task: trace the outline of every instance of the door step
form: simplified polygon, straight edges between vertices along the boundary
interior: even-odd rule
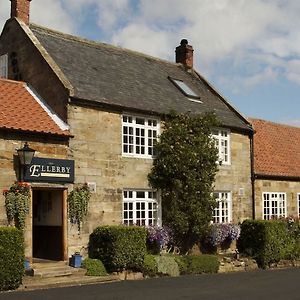
[[[84,273],[85,273],[86,270],[71,267],[66,264],[66,262],[47,262],[45,263],[33,263],[32,268],[30,272],[30,275],[36,277],[41,277],[45,278],[56,277],[69,276],[73,274]]]

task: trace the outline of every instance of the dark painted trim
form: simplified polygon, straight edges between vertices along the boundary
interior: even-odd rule
[[[277,175],[259,174],[255,174],[254,176],[254,180],[260,180],[258,179],[265,180],[270,180],[287,181],[293,181],[297,182],[298,180],[300,183],[300,176],[289,176]]]

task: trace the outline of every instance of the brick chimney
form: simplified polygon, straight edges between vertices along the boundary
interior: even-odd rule
[[[10,0],[11,2],[11,18],[13,18],[15,17],[21,20],[28,25],[29,23],[30,2],[32,0]]]
[[[176,63],[180,63],[184,65],[186,67],[190,69],[193,68],[193,48],[190,44],[189,46],[188,43],[187,39],[182,39],[179,46],[176,47]]]

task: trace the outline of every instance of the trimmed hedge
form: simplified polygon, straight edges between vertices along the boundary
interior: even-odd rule
[[[156,256],[154,255],[149,254],[145,255],[143,264],[142,271],[144,275],[152,277],[156,275],[158,271],[157,263],[156,260]]]
[[[181,274],[192,274],[213,273],[217,273],[219,269],[219,264],[218,257],[214,255],[201,254],[203,255],[195,256],[191,255],[185,256],[175,256],[175,259],[179,267],[180,273]]]
[[[141,270],[146,252],[146,241],[147,233],[145,227],[111,226],[101,226],[96,228],[90,236],[89,245],[89,257],[99,259],[102,261],[108,271],[120,271],[124,269]]]
[[[290,226],[295,226],[294,234],[286,221],[276,220],[245,220],[241,226],[241,235],[237,244],[239,251],[251,255],[257,262],[259,267],[264,268],[268,267],[272,263],[278,262],[282,259],[294,259],[299,258],[299,234],[297,226],[296,224]]]
[[[142,270],[144,275],[152,276],[159,275],[165,275],[174,276],[190,274],[215,273],[217,273],[219,269],[219,262],[217,256],[211,255],[206,255],[204,254],[199,256],[195,256],[161,255],[146,255],[144,261],[144,265]]]
[[[25,272],[24,265],[24,259],[25,261],[24,253],[23,232],[20,230],[13,227],[0,227],[0,290],[6,290],[15,289],[19,287],[22,282],[22,278]]]
[[[219,269],[219,262],[217,256],[213,255],[201,255],[199,256],[186,256],[187,264],[188,265],[187,269],[187,273],[190,274],[214,273],[217,273]]]
[[[101,261],[102,260],[97,259],[85,258],[82,264],[82,268],[86,269],[87,270],[86,275],[89,276],[103,276],[107,275],[107,273],[105,267]]]

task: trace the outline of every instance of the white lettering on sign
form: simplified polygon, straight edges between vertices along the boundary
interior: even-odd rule
[[[48,176],[59,177],[69,177],[70,175],[71,168],[70,167],[58,166],[52,165],[54,166],[49,166],[34,164],[36,165],[31,165],[29,169],[30,175],[32,177]]]
[[[32,165],[29,170],[30,170],[30,176],[35,177],[40,177],[40,171],[39,173],[40,169],[41,166],[39,165]]]

